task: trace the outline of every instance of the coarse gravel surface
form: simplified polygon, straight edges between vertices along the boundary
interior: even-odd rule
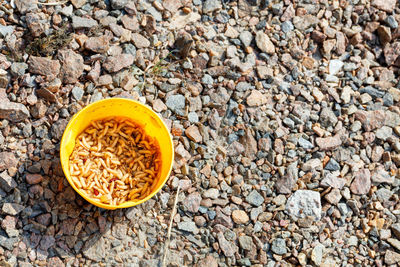
[[[51,5],[51,0],[1,0],[0,9],[0,266],[160,266],[165,252],[167,233],[176,193],[180,189],[166,260],[168,266],[222,267],[227,266],[398,266],[400,262],[400,87],[400,5],[398,0],[202,0],[65,0]],[[164,119],[173,137],[175,160],[171,176],[161,191],[147,202],[133,208],[111,211],[99,209],[83,200],[72,188],[64,177],[59,160],[59,143],[69,119],[86,105],[109,97],[122,97],[137,100],[150,106]]]

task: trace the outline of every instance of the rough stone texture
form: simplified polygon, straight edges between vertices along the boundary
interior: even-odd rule
[[[48,79],[51,80],[53,79],[59,74],[60,70],[60,64],[58,60],[53,60],[43,57],[39,57],[31,56],[28,61],[29,69],[31,73],[33,73],[41,75],[48,76]]]
[[[17,183],[15,181],[12,177],[8,175],[7,171],[2,171],[4,172],[0,173],[0,188],[7,192],[9,192],[13,189],[17,187]]]
[[[370,171],[367,169],[363,169],[355,173],[353,182],[352,183],[350,187],[350,189],[354,194],[363,195],[367,194],[369,191],[371,187],[371,178]]]
[[[290,196],[287,202],[286,207],[286,211],[291,215],[298,218],[303,218],[306,216],[313,216],[315,220],[319,220],[321,217],[321,201],[320,194],[317,192],[309,190],[298,190]]]
[[[63,50],[59,51],[58,57],[61,63],[61,68],[60,73],[64,83],[76,83],[80,77],[83,73],[84,69],[84,61],[82,56],[69,49],[70,50]]]
[[[128,67],[133,64],[134,60],[134,57],[130,54],[120,54],[122,55],[108,57],[104,63],[103,64],[103,68],[107,71],[111,73],[116,72],[124,68]]]

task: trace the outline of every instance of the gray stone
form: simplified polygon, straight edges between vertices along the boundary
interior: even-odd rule
[[[11,69],[11,74],[15,77],[21,76],[25,74],[25,73],[28,68],[28,64],[21,62],[14,62],[11,66],[10,71]]]
[[[386,250],[385,256],[384,260],[387,265],[392,265],[398,263],[400,263],[400,254],[390,250]]]
[[[98,25],[98,23],[96,20],[89,18],[85,18],[77,16],[73,16],[72,19],[72,25],[74,29],[89,29]]]
[[[264,203],[264,199],[262,195],[255,190],[254,190],[246,197],[246,201],[250,204],[254,206],[260,206]]]
[[[389,15],[391,16],[387,16],[385,20],[386,24],[387,23],[389,27],[393,29],[397,29],[398,27],[398,23],[393,15]]]
[[[162,17],[161,13],[154,8],[155,7],[151,7],[145,11],[147,12],[145,13],[148,13],[152,15],[156,21],[160,22],[161,20],[162,22]]]
[[[263,52],[270,54],[276,53],[275,52],[275,47],[274,45],[268,36],[268,35],[261,31],[258,31],[256,35],[256,44],[259,49]]]
[[[185,97],[182,95],[178,94],[176,95],[172,95],[167,98],[166,103],[167,107],[173,111],[183,110],[185,107]]]
[[[30,114],[26,106],[20,103],[11,102],[6,99],[7,100],[0,99],[0,119],[5,119],[9,120],[13,122],[18,122],[27,119],[30,115]]]
[[[217,235],[217,240],[218,238],[219,245],[222,251],[226,257],[232,257],[238,251],[238,247],[234,244],[233,243],[226,240],[223,233],[221,232],[220,231]]]
[[[388,171],[387,171],[383,168],[376,168],[371,175],[371,179],[374,184],[380,184],[382,183],[393,184],[395,180],[395,177],[390,175]]]
[[[375,131],[377,132],[375,134],[378,139],[386,140],[387,138],[391,137],[393,132],[392,128],[391,128],[387,126],[384,126],[379,129]]]
[[[204,14],[211,13],[218,10],[222,8],[221,1],[219,0],[207,0],[203,2],[203,5],[202,10]]]
[[[8,175],[7,171],[3,171],[0,175],[0,188],[7,192],[9,192],[15,188],[17,187],[17,183],[15,181],[12,177]]]
[[[331,158],[327,164],[326,164],[324,169],[331,171],[336,171],[340,170],[340,166],[338,162],[333,158]]]
[[[283,32],[286,33],[291,31],[294,30],[294,27],[291,21],[286,21],[282,23],[281,26]]]
[[[300,137],[298,141],[299,145],[303,148],[306,149],[310,149],[314,148],[314,145],[310,142],[302,137]]]
[[[347,245],[350,246],[357,246],[358,244],[358,240],[357,236],[350,236],[347,241]]]
[[[336,116],[333,111],[329,108],[323,108],[320,114],[320,119],[321,125],[326,127],[333,126],[333,128],[336,124],[338,120]]]
[[[125,7],[128,3],[130,1],[126,0],[111,0],[111,7],[114,9],[121,9],[125,8]]]
[[[290,196],[286,204],[286,211],[292,216],[299,218],[304,218],[307,216],[313,216],[315,220],[319,220],[321,217],[321,198],[319,193],[315,191],[307,190],[298,190]]]
[[[209,74],[204,74],[204,75],[201,80],[203,84],[212,85],[214,81],[212,77],[213,76],[207,75]]]
[[[273,253],[280,255],[286,254],[287,252],[286,241],[284,239],[280,238],[273,239],[271,249]]]
[[[329,73],[330,75],[334,75],[338,73],[342,68],[344,64],[342,61],[335,59],[334,60],[330,60],[329,65]]]
[[[84,92],[82,88],[77,86],[75,86],[72,90],[72,96],[73,96],[75,100],[80,101],[82,99]]]
[[[83,253],[87,258],[96,262],[99,262],[103,260],[106,255],[106,252],[108,248],[104,239],[100,234],[96,234],[86,241],[84,246],[82,250]]]
[[[246,47],[250,46],[252,39],[253,41],[253,36],[251,32],[247,31],[244,31],[240,33],[239,38],[243,44],[244,47]]]
[[[68,17],[72,16],[73,12],[73,6],[71,5],[70,5],[63,7],[60,11],[60,13]]]
[[[400,239],[400,223],[396,223],[391,225],[391,229],[393,233],[396,237]]]
[[[177,226],[179,230],[180,230],[193,233],[194,234],[198,234],[199,232],[199,230],[196,225],[195,222],[191,221],[187,222],[179,222]]]
[[[313,249],[311,255],[311,260],[317,265],[315,266],[320,266],[322,262],[323,252],[325,248],[321,243],[318,243]]]
[[[2,209],[3,212],[10,215],[14,216],[20,213],[25,207],[22,205],[15,203],[4,203]]]
[[[250,251],[251,250],[253,245],[254,245],[253,242],[252,238],[249,236],[244,235],[239,237],[239,244],[242,249]]]
[[[15,28],[15,26],[6,26],[0,25],[0,37],[5,38],[7,35],[12,34]]]

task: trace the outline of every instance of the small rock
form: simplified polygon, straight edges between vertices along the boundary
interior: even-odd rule
[[[351,192],[355,194],[362,195],[366,195],[369,191],[371,187],[370,171],[367,169],[363,169],[355,173],[353,182],[352,183],[350,187]]]
[[[222,251],[226,257],[232,257],[238,251],[238,247],[232,243],[226,240],[224,234],[221,232],[220,231],[217,235],[218,242],[220,247]]]
[[[146,48],[150,46],[150,41],[147,39],[142,35],[138,33],[132,33],[132,40],[137,49],[144,48]]]
[[[0,119],[5,119],[9,120],[13,122],[18,122],[27,119],[30,115],[28,110],[25,105],[24,105],[20,103],[16,103],[8,101],[8,99],[1,99],[0,97]],[[0,89],[0,95],[2,91],[5,91],[5,89]]]
[[[125,7],[128,3],[130,1],[126,0],[111,0],[111,7],[114,9],[121,9],[125,8]]]
[[[252,107],[264,105],[267,101],[266,97],[260,92],[257,90],[252,90],[251,94],[247,97],[246,101],[249,106]]]
[[[241,248],[248,251],[252,250],[252,249],[254,245],[252,238],[249,236],[243,235],[239,237],[239,244]]]
[[[40,183],[43,179],[43,176],[39,174],[28,174],[27,173],[26,178],[27,183],[33,185],[31,184],[36,184]]]
[[[209,255],[204,258],[198,261],[195,267],[205,267],[203,266],[212,267],[218,267],[218,263],[216,259],[213,256]]]
[[[398,250],[400,250],[400,240],[393,238],[388,238],[387,241],[390,245]]]
[[[275,47],[268,36],[264,32],[260,31],[256,33],[256,42],[257,46],[261,51],[266,53],[271,54],[275,53]]]
[[[219,0],[207,0],[203,2],[203,6],[202,10],[204,14],[212,13],[213,12],[218,10],[222,8],[221,1]]]
[[[76,83],[80,77],[83,73],[84,69],[84,64],[83,57],[79,54],[75,53],[73,50],[69,49],[67,50],[61,50],[58,55],[58,57],[61,63],[61,69],[60,73],[63,81],[65,83]]]
[[[385,126],[381,127],[381,128],[377,130],[375,134],[378,139],[386,140],[387,139],[392,136],[392,132],[393,132],[392,128],[387,126]]]
[[[202,199],[199,193],[197,192],[193,192],[195,193],[192,193],[186,197],[183,203],[183,205],[186,209],[188,211],[194,213],[198,212],[200,205],[200,203]]]
[[[106,35],[101,35],[103,36],[95,37],[90,37],[84,44],[85,48],[93,52],[98,53],[106,53],[109,48],[109,43],[110,37]]]
[[[273,253],[280,255],[286,254],[287,252],[286,241],[284,239],[280,238],[273,239],[271,249]]]
[[[19,204],[15,203],[4,203],[2,209],[3,212],[10,215],[14,216],[20,213],[25,207]]]
[[[377,30],[380,40],[381,44],[384,46],[391,41],[392,37],[390,28],[384,26],[380,26]]]
[[[30,56],[29,61],[28,59],[29,71],[32,73],[47,76],[49,80],[52,80],[59,74],[60,70],[60,64],[58,60],[52,60],[48,58],[44,57],[40,57]]]
[[[244,224],[248,222],[249,221],[249,217],[245,211],[241,210],[234,210],[232,213],[232,217],[233,221],[237,224]]]
[[[342,197],[339,189],[337,188],[333,188],[329,193],[324,196],[327,201],[331,204],[335,205],[339,203],[339,202]]]
[[[0,37],[4,38],[8,35],[12,34],[14,32],[15,26],[6,26],[0,25]]]
[[[185,102],[186,100],[184,96],[179,94],[175,95],[171,95],[167,98],[166,103],[167,107],[173,111],[183,110],[185,106]]]
[[[246,197],[246,201],[250,204],[254,206],[261,206],[264,202],[264,198],[258,191],[254,190]]]
[[[15,181],[12,177],[8,175],[7,171],[3,171],[0,175],[0,188],[7,192],[9,192],[15,188],[17,187],[17,183]]]
[[[308,190],[298,190],[290,196],[286,204],[286,211],[291,215],[298,218],[304,218],[307,216],[313,216],[315,220],[319,220],[321,217],[321,200],[319,192]]]
[[[194,222],[190,221],[188,222],[181,222],[177,224],[178,229],[183,231],[190,232],[194,234],[198,234],[199,232],[199,230]]]
[[[27,14],[25,13],[36,11],[38,8],[37,4],[35,2],[28,0],[15,0],[14,2],[18,10],[21,14]]]
[[[134,60],[135,59],[133,55],[129,54],[120,54],[122,55],[106,57],[108,58],[106,60],[103,64],[103,67],[107,72],[112,73],[116,72],[124,68],[128,67],[133,64]]]
[[[201,143],[203,140],[202,135],[201,135],[199,130],[197,126],[193,125],[189,127],[185,130],[185,135],[189,137],[188,138],[194,142],[199,143]]]
[[[83,89],[77,86],[76,86],[72,89],[71,93],[72,91],[72,96],[73,96],[75,100],[80,101],[82,98],[84,94],[84,93]]]
[[[400,223],[396,223],[391,225],[391,229],[393,233],[396,237],[400,239]]]
[[[73,16],[72,19],[72,27],[75,29],[89,29],[98,25],[98,22],[95,20],[91,18],[86,18],[75,16]]]
[[[153,104],[153,109],[157,112],[161,112],[168,109],[167,108],[167,107],[161,99],[157,99],[153,102],[152,106]]]
[[[400,254],[390,250],[386,250],[384,261],[387,265],[392,265],[398,263],[400,263]]]
[[[219,197],[219,190],[215,188],[211,188],[207,190],[203,193],[203,197],[205,198],[209,198],[216,199]]]
[[[342,61],[335,59],[334,60],[330,60],[329,65],[329,74],[334,75],[338,73],[342,68],[344,64]]]
[[[395,9],[396,1],[397,0],[372,0],[371,5],[377,8],[390,13],[391,12]]]
[[[325,248],[321,243],[318,243],[313,249],[311,255],[311,260],[318,266],[320,266],[322,262],[323,252]]]

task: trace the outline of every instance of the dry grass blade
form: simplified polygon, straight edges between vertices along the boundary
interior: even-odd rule
[[[162,262],[161,266],[164,267],[166,266],[166,258],[169,251],[170,238],[172,227],[172,225],[173,219],[176,213],[176,208],[178,200],[180,189],[180,185],[178,185],[177,191],[172,211],[169,225],[167,235],[167,241],[164,246],[164,253]]]

